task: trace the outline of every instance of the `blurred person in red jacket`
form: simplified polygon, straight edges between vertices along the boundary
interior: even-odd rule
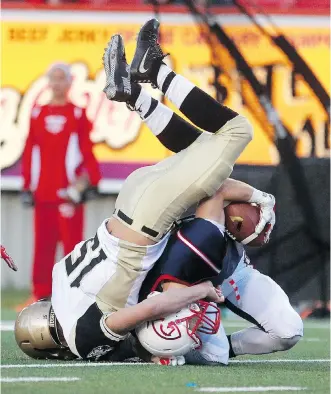
[[[22,170],[24,182],[22,197],[22,201],[24,205],[34,206],[34,230],[35,236],[32,281],[32,295],[28,301],[28,305],[35,300],[50,296],[52,284],[52,269],[54,264],[57,244],[61,240],[65,255],[72,251],[75,245],[83,239],[83,204],[88,193],[95,191],[101,178],[98,164],[92,152],[93,147],[89,136],[92,126],[86,115],[85,109],[76,106],[68,101],[67,97],[72,79],[69,66],[58,62],[48,71],[49,85],[52,92],[52,97],[50,103],[44,106],[35,106],[31,113],[30,129],[22,160]],[[20,309],[25,303],[16,308]]]

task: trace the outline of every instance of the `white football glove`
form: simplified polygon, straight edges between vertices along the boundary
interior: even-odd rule
[[[170,357],[166,357],[162,358],[156,357],[152,361],[159,365],[172,366],[181,366],[185,364],[185,360],[184,356],[172,356]]]
[[[76,204],[79,204],[82,200],[82,194],[76,187],[71,185],[66,189],[67,197],[69,200]]]
[[[82,195],[74,186],[70,186],[67,188],[63,188],[58,190],[57,193],[58,197],[65,199],[75,204],[79,204],[82,200]]]
[[[269,224],[268,232],[267,230],[264,241],[266,244],[269,240],[270,236],[276,221],[274,207],[275,209],[275,199],[273,195],[255,189],[249,202],[258,204],[260,208],[260,220],[255,229],[255,233],[258,235],[263,231],[267,224]]]

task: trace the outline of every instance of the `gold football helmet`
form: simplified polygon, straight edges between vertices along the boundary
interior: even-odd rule
[[[76,357],[69,349],[63,336],[62,330],[55,316],[50,300],[43,299],[32,304],[22,310],[18,316],[15,323],[15,338],[18,345],[23,352],[32,358],[43,359],[72,359]]]

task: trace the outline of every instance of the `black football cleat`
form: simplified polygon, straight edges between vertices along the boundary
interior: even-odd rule
[[[159,28],[160,24],[157,19],[154,18],[145,23],[138,34],[136,50],[131,65],[131,81],[145,83],[147,82],[155,84],[156,80],[157,71],[161,62],[168,55],[164,55],[158,42]]]
[[[127,63],[125,53],[124,42],[121,35],[115,34],[111,39],[103,55],[103,63],[106,75],[106,85],[103,90],[109,100],[125,102],[130,98],[131,92],[130,67]]]

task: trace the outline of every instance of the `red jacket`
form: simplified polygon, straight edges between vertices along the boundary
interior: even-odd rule
[[[63,106],[48,105],[34,108],[31,114],[30,130],[22,160],[22,169],[24,181],[24,190],[30,190],[34,193],[34,197],[37,202],[62,202],[61,190],[66,189],[86,169],[91,184],[96,186],[101,178],[98,164],[92,152],[92,143],[89,136],[91,129],[91,124],[86,116],[85,110],[70,103]]]

